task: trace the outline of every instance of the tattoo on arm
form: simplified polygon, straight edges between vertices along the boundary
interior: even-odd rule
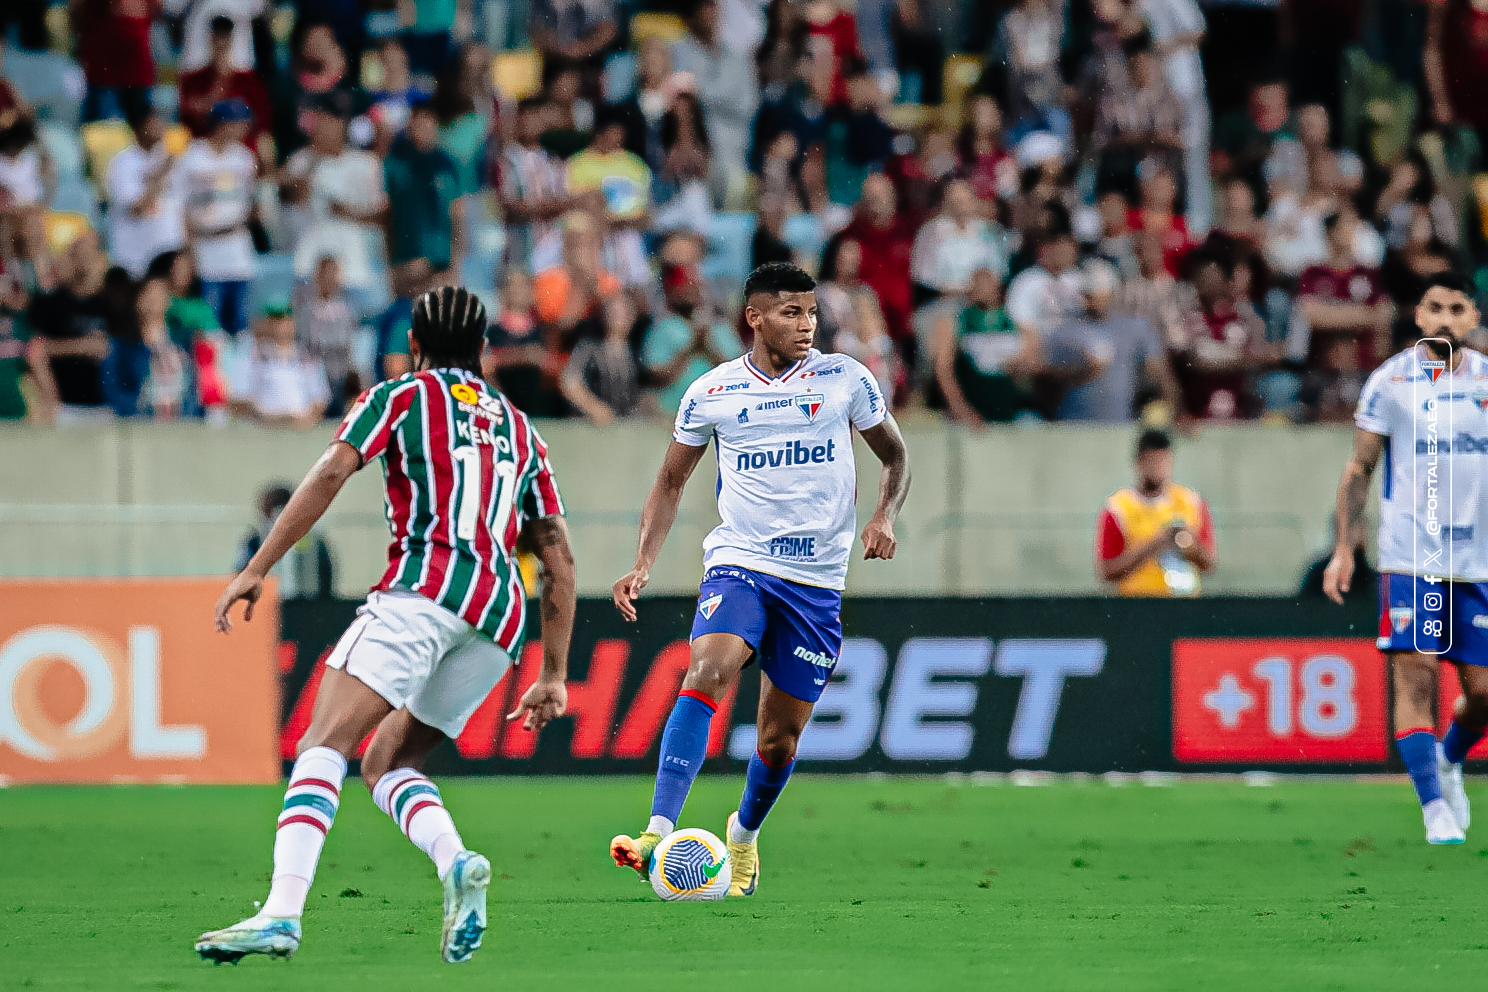
[[[1336,548],[1352,548],[1354,539],[1363,526],[1370,482],[1388,438],[1367,431],[1356,430],[1353,454],[1345,469],[1339,488],[1336,505]]]

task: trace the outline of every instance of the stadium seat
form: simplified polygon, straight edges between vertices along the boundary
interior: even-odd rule
[[[984,61],[980,56],[959,54],[948,57],[943,66],[943,106],[947,107],[953,114],[959,117],[967,94],[976,84],[981,77],[984,70]]]
[[[46,238],[49,249],[55,255],[60,256],[77,236],[92,226],[88,217],[81,213],[66,211],[51,211],[45,216],[44,225]]]
[[[75,178],[83,179],[85,166],[84,151],[75,130],[58,124],[43,121],[38,124],[38,136],[47,154],[53,162],[59,181]]]
[[[701,275],[709,281],[742,283],[749,273],[751,242],[758,221],[752,213],[735,212],[720,212],[714,214],[707,233],[708,251],[700,267]]]
[[[79,132],[89,175],[101,189],[109,162],[134,140],[128,127],[122,120],[110,119],[91,122],[82,126]]]
[[[497,89],[507,98],[519,100],[538,92],[541,88],[542,60],[536,51],[529,48],[495,53],[492,59],[492,80]]]
[[[787,218],[783,232],[783,240],[802,260],[811,263],[814,270],[814,262],[819,259],[826,239],[821,220],[817,215],[806,213],[799,213]]]
[[[653,12],[636,13],[631,22],[632,45],[638,47],[647,37],[658,36],[669,43],[679,40],[686,34],[686,27],[681,18],[673,14]]]
[[[638,59],[635,53],[624,51],[611,54],[606,60],[601,81],[601,87],[605,101],[611,104],[619,103],[631,96],[634,91],[638,75]]]

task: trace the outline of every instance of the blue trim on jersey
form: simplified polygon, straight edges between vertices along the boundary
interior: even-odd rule
[[[713,437],[715,452],[718,464],[718,472],[716,481],[715,496],[715,504],[721,495],[723,487],[722,482],[722,470],[723,462],[719,438],[715,430]]]
[[[813,704],[819,699],[836,666],[842,646],[841,591],[795,582],[736,565],[718,565],[707,569],[702,581],[690,639],[713,633],[732,633],[751,645],[762,670],[776,687],[796,698]]]
[[[1445,580],[1429,583],[1418,577],[1399,573],[1382,573],[1380,580],[1380,633],[1377,643],[1379,650],[1389,652],[1422,652],[1440,655],[1443,659],[1488,668],[1488,584]],[[1427,628],[1435,620],[1436,626]]]
[[[1381,498],[1387,500],[1391,498],[1392,494],[1393,457],[1392,450],[1393,436],[1387,435],[1384,440],[1384,476],[1382,480]]]

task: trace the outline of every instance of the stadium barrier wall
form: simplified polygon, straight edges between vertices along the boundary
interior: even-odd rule
[[[258,604],[254,623],[237,625],[231,637],[221,638],[213,629],[212,608],[226,580],[213,578],[189,580],[109,580],[0,581],[0,782],[178,782],[223,783],[274,782],[281,776],[275,746],[279,689],[274,669],[279,627],[276,593],[271,584]]]
[[[239,542],[253,523],[256,493],[270,481],[297,481],[329,442],[330,428],[301,433],[235,424],[218,430],[189,424],[124,424],[48,430],[0,427],[0,576],[206,575],[232,569]],[[1097,514],[1110,492],[1130,482],[1132,429],[1089,426],[995,427],[980,435],[924,421],[904,425],[915,481],[896,529],[900,552],[893,563],[858,565],[849,572],[848,591],[856,595],[1084,595],[1099,592],[1091,559]],[[1216,527],[1221,567],[1205,581],[1210,593],[1279,595],[1293,592],[1310,556],[1329,544],[1325,528],[1352,439],[1350,428],[1208,427],[1198,440],[1178,439],[1177,477],[1210,500]],[[569,512],[581,594],[602,597],[633,562],[639,513],[667,445],[668,427],[657,422],[616,424],[602,430],[567,420],[541,424]],[[388,541],[379,471],[366,471],[351,479],[321,527],[337,562],[337,593],[359,597],[383,572]],[[652,572],[652,592],[686,595],[697,588],[703,536],[716,524],[713,455],[708,455],[685,494],[678,520]],[[859,445],[859,519],[865,523],[878,493],[878,463]]]
[[[801,768],[817,772],[914,772],[1043,770],[1056,772],[1301,770],[1398,771],[1390,741],[1384,661],[1374,644],[1376,613],[1369,595],[1344,606],[1291,599],[1114,600],[1105,598],[909,599],[848,598],[842,610],[847,638],[837,669],[801,742]],[[570,714],[536,737],[503,720],[540,666],[539,632],[533,628],[517,671],[492,692],[458,741],[436,753],[430,770],[442,774],[652,773],[662,728],[686,667],[693,598],[646,597],[636,625],[625,624],[607,600],[581,600],[571,656]],[[356,601],[284,603],[282,759],[288,760],[309,719],[323,658],[353,617]],[[709,743],[709,770],[738,770],[754,749],[758,679],[750,669],[721,707]],[[1455,685],[1444,685],[1441,713],[1451,714]]]

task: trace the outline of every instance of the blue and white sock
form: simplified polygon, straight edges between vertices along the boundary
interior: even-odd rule
[[[1442,740],[1442,752],[1447,761],[1453,764],[1462,764],[1468,753],[1485,735],[1485,729],[1481,728],[1474,729],[1462,726],[1455,718],[1449,726],[1448,730]]]
[[[1410,728],[1396,733],[1396,743],[1423,807],[1432,801],[1442,799],[1442,794],[1436,759],[1436,738],[1432,728]]]
[[[717,710],[717,703],[705,694],[687,689],[683,689],[668,719],[663,733],[649,830],[666,836],[672,832],[694,781],[706,756],[712,718]]]
[[[735,843],[754,843],[757,839],[759,829],[791,777],[795,762],[794,756],[781,767],[771,767],[757,751],[751,758],[747,770],[745,787],[738,810],[738,816],[728,839]]]

